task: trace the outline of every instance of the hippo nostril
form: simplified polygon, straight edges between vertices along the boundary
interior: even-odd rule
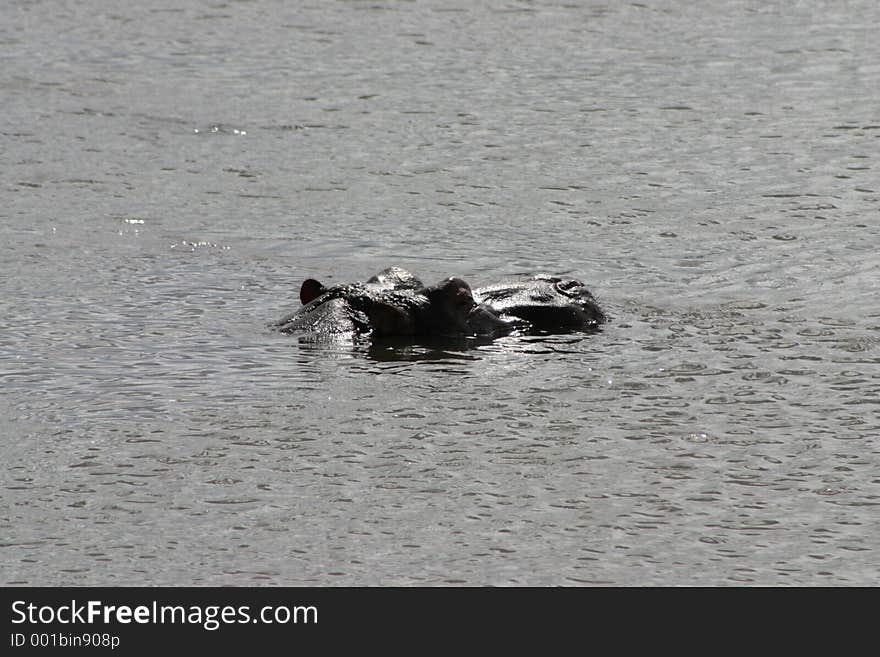
[[[573,279],[566,279],[556,282],[554,286],[559,293],[569,297],[576,296],[581,289],[584,288],[584,284],[580,281]]]

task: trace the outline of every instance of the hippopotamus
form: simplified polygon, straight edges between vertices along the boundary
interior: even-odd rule
[[[369,334],[375,337],[396,336],[476,336],[493,338],[516,331],[542,333],[592,330],[605,321],[605,315],[583,283],[577,280],[543,275],[471,289],[467,281],[454,277],[445,279],[436,285],[427,287],[412,273],[392,266],[362,283],[346,284],[326,287],[314,279],[308,279],[301,285],[300,296],[303,307],[278,321],[274,326],[283,333],[303,332],[318,335],[351,334]]]
[[[409,272],[396,268],[389,268],[363,283],[348,284],[326,287],[314,279],[308,279],[301,285],[300,298],[304,306],[275,323],[275,327],[283,333],[305,332],[314,334],[369,333],[374,337],[391,336],[463,335],[468,331],[467,319],[475,304],[469,284],[459,278],[450,277],[433,286],[425,286]]]

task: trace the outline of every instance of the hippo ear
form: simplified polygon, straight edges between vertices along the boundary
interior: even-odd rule
[[[314,279],[306,279],[301,286],[300,295],[300,299],[303,305],[307,304],[324,293],[326,289],[320,282]]]

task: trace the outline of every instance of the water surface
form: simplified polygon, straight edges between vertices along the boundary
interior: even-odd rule
[[[0,185],[4,201],[0,210],[0,582],[9,585],[879,585],[880,427],[880,184],[876,173],[880,135],[880,10],[874,2],[583,2],[257,2],[114,3],[7,2],[0,12]],[[269,331],[266,324],[294,308],[301,280],[359,281],[394,263],[430,281],[457,274],[477,286],[515,275],[544,272],[584,279],[613,319],[599,334],[504,338],[477,345],[310,343]]]

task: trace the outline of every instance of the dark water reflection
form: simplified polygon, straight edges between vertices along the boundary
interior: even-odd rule
[[[465,338],[460,339],[422,340],[417,341],[388,339],[371,342],[366,352],[367,357],[378,362],[403,362],[457,360],[472,360],[477,357],[467,353],[477,347],[479,343]]]
[[[801,3],[628,4],[456,3],[233,3],[218,9],[194,2],[167,11],[147,5],[9,3],[2,21],[4,112],[0,120],[0,422],[2,582],[8,584],[432,584],[877,584],[880,286],[876,144],[880,134],[877,5],[867,2],[839,4]],[[477,285],[519,274],[545,272],[584,279],[614,320],[597,333],[442,343],[303,342],[264,328],[293,306],[301,280],[358,281],[394,263],[432,280],[456,274]]]

